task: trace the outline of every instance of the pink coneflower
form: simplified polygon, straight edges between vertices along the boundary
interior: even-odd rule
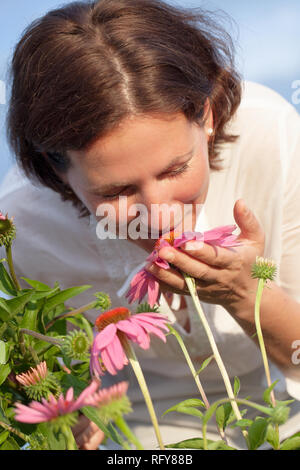
[[[117,371],[122,369],[128,362],[122,342],[127,339],[136,343],[143,349],[147,350],[150,346],[150,339],[149,334],[153,334],[160,338],[162,341],[166,342],[165,334],[160,330],[170,331],[166,325],[169,321],[166,316],[156,313],[141,313],[133,315],[127,308],[119,307],[100,315],[97,319],[95,325],[99,332],[95,338],[91,350],[91,359],[90,364],[91,372],[97,375],[103,375],[103,368],[113,375],[117,374]],[[99,362],[99,355],[103,365],[101,366]]]
[[[45,361],[44,361],[39,364],[35,368],[31,367],[30,370],[25,373],[20,374],[16,375],[16,380],[24,386],[27,386],[34,385],[40,382],[47,377],[48,372],[47,365]]]
[[[73,413],[86,405],[89,398],[99,387],[99,381],[94,379],[90,385],[82,392],[76,400],[74,400],[74,393],[72,387],[68,389],[65,398],[62,393],[57,400],[53,395],[50,395],[48,400],[42,397],[42,402],[33,401],[27,406],[20,403],[16,403],[15,411],[16,411],[15,420],[26,423],[34,423],[49,422],[66,415]]]
[[[160,238],[155,244],[154,250],[152,252],[147,258],[147,262],[155,264],[159,267],[166,270],[170,268],[170,264],[159,256],[159,251],[165,247],[171,247],[179,249],[188,242],[193,241],[203,242],[212,246],[226,247],[227,248],[239,245],[237,240],[237,236],[231,233],[236,229],[236,225],[229,225],[227,226],[223,226],[204,232],[203,234],[199,232],[186,232],[182,234],[177,234],[171,231],[167,238],[166,236]],[[130,288],[126,295],[130,304],[135,301],[141,302],[147,293],[148,295],[148,302],[151,307],[158,303],[160,295],[159,284],[155,276],[147,272],[145,268],[144,268],[136,274],[131,281]]]
[[[35,400],[40,400],[42,397],[47,398],[51,392],[54,392],[56,396],[60,391],[60,387],[53,373],[49,372],[45,361],[43,361],[34,368],[32,367],[26,372],[16,375],[16,380],[23,386],[28,397]]]

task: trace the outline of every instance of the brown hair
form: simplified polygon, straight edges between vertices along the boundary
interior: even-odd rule
[[[212,20],[208,13],[198,9],[175,8],[159,0],[102,0],[93,2],[74,2],[50,12],[33,22],[25,31],[14,52],[11,69],[12,87],[7,123],[8,138],[18,163],[28,177],[58,192],[64,200],[71,200],[81,211],[81,215],[87,215],[87,210],[72,190],[64,185],[59,175],[68,169],[69,161],[67,155],[68,150],[82,150],[109,131],[128,115],[134,114],[183,112],[190,121],[196,121],[203,125],[204,101],[209,98],[214,117],[214,136],[209,145],[210,165],[211,169],[218,169],[217,159],[221,143],[234,141],[237,136],[226,135],[226,125],[236,111],[241,99],[241,85],[240,78],[234,67],[234,48],[230,36]]]

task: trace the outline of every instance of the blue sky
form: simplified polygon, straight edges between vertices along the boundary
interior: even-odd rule
[[[172,4],[190,7],[196,7],[200,6],[209,10],[221,9],[231,16],[235,25],[228,28],[238,42],[238,64],[244,78],[262,83],[276,90],[289,101],[291,101],[293,81],[300,80],[300,56],[299,52],[300,36],[300,0],[169,0]],[[69,1],[45,0],[2,0],[0,8],[0,80],[6,84],[8,63],[14,47],[23,30],[29,23],[49,10],[67,3]],[[4,123],[6,108],[1,99],[1,82],[0,84],[0,181],[12,163],[12,157],[9,153],[5,138]],[[300,105],[296,105],[299,112],[300,112]]]

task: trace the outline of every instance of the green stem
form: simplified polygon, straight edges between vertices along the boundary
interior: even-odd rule
[[[20,431],[5,423],[1,421],[0,422],[0,426],[9,431],[13,433],[22,439],[26,442],[30,442],[30,437],[26,435]]]
[[[78,450],[75,439],[71,430],[70,427],[65,424],[64,423],[61,427],[61,430],[66,438],[67,450]]]
[[[60,339],[56,339],[52,337],[44,335],[34,331],[27,329],[23,328],[19,330],[20,340],[21,343],[23,340],[23,335],[26,334],[34,337],[41,340],[55,345],[60,346],[62,345],[62,340]]]
[[[222,359],[219,352],[211,330],[201,306],[198,296],[196,291],[195,280],[185,273],[182,273],[194,303],[197,312],[199,316],[207,336],[215,358],[217,364],[224,382],[225,387],[229,398],[232,402],[232,408],[236,418],[238,420],[242,419],[242,417],[235,399],[234,393],[231,384],[229,377]],[[242,431],[243,434],[248,446],[248,435],[247,431]]]
[[[264,366],[267,383],[268,387],[272,385],[270,370],[265,346],[263,336],[260,319],[260,308],[263,291],[266,283],[265,279],[260,278],[258,284],[255,305],[255,323],[257,335],[263,362]],[[276,406],[276,402],[275,395],[273,390],[271,390],[270,395],[271,401],[274,408]],[[279,426],[275,424],[275,429],[278,436],[278,443],[279,441]]]
[[[270,372],[267,355],[262,332],[260,321],[260,305],[263,291],[266,281],[263,279],[259,279],[256,297],[255,306],[255,322],[258,340],[260,348],[266,376],[268,386],[269,388],[272,384]],[[276,402],[273,389],[270,394],[271,399],[274,407],[276,406]]]
[[[187,349],[181,337],[177,331],[170,325],[167,325],[170,331],[176,338],[182,350],[184,356],[197,386],[206,409],[209,409],[210,405],[202,385],[200,381],[199,376],[196,371],[193,364]],[[218,429],[221,439],[222,439],[227,443],[226,437],[224,432],[218,425]]]
[[[90,303],[76,309],[74,309],[72,310],[59,315],[51,320],[45,327],[46,331],[51,328],[56,321],[59,320],[63,318],[71,317],[76,315],[81,314],[88,310],[95,308],[97,301],[94,301]]]
[[[148,410],[154,429],[159,446],[161,450],[165,450],[165,449],[160,432],[157,418],[155,412],[150,394],[140,365],[133,349],[125,336],[122,336],[122,343],[128,358],[135,374],[144,397]]]
[[[143,446],[141,444],[137,438],[133,433],[122,416],[118,416],[120,417],[114,419],[115,423],[123,434],[125,435],[128,440],[134,444],[137,450],[144,450]]]
[[[17,291],[20,291],[21,289],[17,278],[15,272],[13,264],[12,254],[11,245],[10,245],[7,247],[6,248],[7,261],[9,268],[10,273],[14,284]]]

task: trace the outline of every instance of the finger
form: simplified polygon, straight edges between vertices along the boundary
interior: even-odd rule
[[[76,439],[75,437],[78,447],[82,447],[88,444],[95,434],[99,434],[99,430],[102,434],[102,432],[95,423],[94,423],[89,420],[88,419],[89,425],[84,428],[80,434],[77,434]]]
[[[166,247],[159,250],[159,256],[174,265],[182,271],[197,279],[208,282],[211,282],[215,280],[218,273],[217,270],[179,250],[171,248]]]
[[[234,216],[235,220],[241,231],[239,238],[243,238],[264,244],[264,238],[265,238],[263,229],[260,223],[252,211],[248,207],[243,199],[239,199],[235,204],[234,209]]]
[[[170,288],[178,290],[176,291],[181,291],[185,289],[185,282],[182,276],[178,271],[171,269],[166,270],[159,267],[155,264],[153,264],[145,268],[148,271],[155,276],[158,281],[163,284],[163,286],[170,290]]]
[[[236,252],[234,248],[229,247],[225,248],[217,246],[213,246],[206,243],[201,242],[194,240],[196,241],[190,241],[181,247],[181,250],[188,254],[190,256],[197,259],[206,264],[214,268],[220,269],[224,269],[229,268],[233,261],[233,258]]]
[[[80,415],[80,416],[76,425],[72,427],[72,431],[74,435],[75,438],[83,433],[86,428],[88,428],[89,424],[91,423],[89,419],[84,415]]]
[[[104,433],[98,428],[96,432],[85,442],[84,441],[80,447],[80,448],[84,450],[97,450],[104,438]]]

